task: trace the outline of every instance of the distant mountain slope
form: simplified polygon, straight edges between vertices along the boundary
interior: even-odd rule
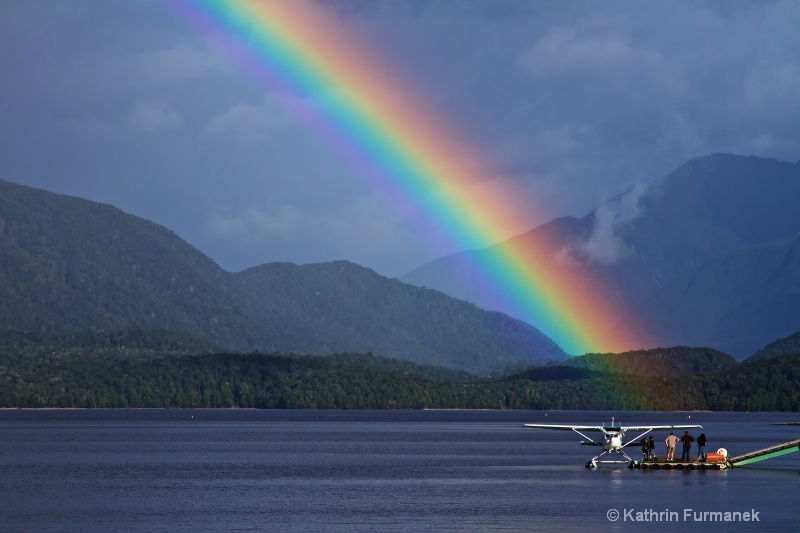
[[[786,355],[800,355],[800,330],[790,336],[774,341],[763,348],[746,360],[749,362],[766,360]]]
[[[161,226],[125,213],[114,207],[0,181],[0,274],[4,282],[0,285],[0,325],[7,328],[49,334],[91,329],[120,329],[132,326],[179,329],[207,337],[224,345],[243,346],[257,342],[261,329],[256,320],[241,313],[233,295],[238,290],[230,275],[201,253]]]
[[[56,358],[75,353],[90,357],[101,358],[111,355],[135,359],[165,356],[192,355],[224,352],[223,348],[215,343],[179,330],[135,328],[104,331],[80,331],[58,336],[46,336],[28,332],[20,332],[8,330],[0,330],[0,351],[14,359],[26,358],[35,360],[45,358]]]
[[[255,310],[267,302],[273,315],[279,314],[294,326],[279,337],[284,345],[279,349],[307,353],[329,353],[333,351],[373,352],[435,365],[453,367],[455,363],[468,370],[487,370],[485,359],[490,357],[495,367],[517,366],[524,361],[558,360],[564,357],[563,351],[529,325],[496,312],[487,312],[473,305],[432,290],[419,288],[380,276],[373,271],[344,261],[301,266],[284,263],[266,264],[237,274],[244,289],[243,302]],[[279,346],[266,346],[266,350],[277,350]]]
[[[654,322],[674,335],[678,335],[690,345],[700,346],[713,344],[722,350],[743,355],[751,354],[767,342],[800,329],[800,236],[751,246],[709,260],[689,276],[674,281],[655,294],[653,300],[660,303],[650,314]]]
[[[167,229],[108,206],[0,181],[0,328],[50,335],[86,330],[116,330],[133,327],[179,329],[234,349],[326,354],[337,352],[366,352],[483,373],[506,366],[524,366],[565,357],[560,348],[528,324],[433,291],[403,284],[347,262],[299,267],[287,264],[266,265],[240,273],[228,273]]]
[[[531,242],[543,243],[552,263],[565,254],[573,259],[615,303],[632,308],[632,315],[647,323],[660,345],[698,345],[715,347],[740,358],[750,355],[755,348],[800,329],[800,309],[797,298],[791,239],[800,235],[800,218],[797,207],[800,200],[800,165],[752,157],[718,154],[691,160],[658,182],[635,188],[604,204],[581,219],[563,217],[509,240],[514,247],[523,248]],[[512,310],[474,268],[476,255],[497,253],[493,247],[457,254],[429,263],[401,278],[405,282],[436,289],[486,308],[513,314]],[[780,254],[787,263],[782,267],[759,254]],[[725,273],[737,272],[734,286]]]

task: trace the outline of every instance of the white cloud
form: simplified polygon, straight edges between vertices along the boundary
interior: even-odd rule
[[[172,46],[139,52],[119,59],[120,65],[114,69],[119,71],[119,75],[132,78],[149,86],[164,87],[189,82],[202,77],[212,72],[230,68],[225,60],[214,48],[208,47],[201,48],[188,46],[182,43],[177,43]]]
[[[135,103],[134,108],[131,114],[131,124],[136,128],[148,131],[177,128],[182,125],[182,121],[176,109],[166,102],[156,99],[151,99],[147,100],[139,100]]]
[[[309,220],[303,217],[297,208],[293,206],[283,206],[275,210],[269,211],[251,207],[231,216],[220,213],[214,213],[207,224],[208,231],[215,236],[234,240],[242,244],[246,245],[277,238],[289,240],[294,240],[307,231],[303,226],[308,226]]]
[[[618,234],[621,228],[637,218],[642,214],[640,200],[650,192],[648,185],[638,184],[624,194],[602,205],[595,210],[592,232],[587,240],[575,244],[571,251],[567,251],[569,255],[587,261],[603,265],[612,265],[631,253],[623,238]]]
[[[266,93],[258,103],[237,102],[221,113],[210,119],[202,131],[202,135],[217,135],[230,136],[241,142],[250,143],[257,143],[275,137],[280,131],[301,124],[297,112],[302,108],[303,104],[301,100],[290,95],[279,95],[275,93]]]
[[[740,102],[744,104],[750,112],[762,114],[773,114],[775,118],[794,116],[800,111],[800,104],[797,97],[800,93],[800,61],[793,63],[784,63],[757,69],[749,73],[743,84]]]
[[[420,242],[417,230],[404,219],[407,213],[387,207],[390,203],[380,193],[360,197],[345,205],[336,205],[327,211],[286,204],[274,206],[255,206],[215,211],[208,218],[205,225],[206,236],[234,255],[248,254],[252,264],[275,261],[287,261],[301,264],[343,259],[373,267],[382,263],[381,273],[390,276],[402,275],[419,265]],[[436,258],[439,254],[427,250],[430,259]]]
[[[665,69],[664,60],[661,54],[652,49],[633,45],[629,37],[623,33],[613,33],[601,35],[588,34],[578,29],[555,27],[540,39],[534,47],[522,53],[519,59],[520,64],[531,74],[538,77],[555,76],[567,74],[590,74],[607,78],[627,71],[648,72],[657,72]]]

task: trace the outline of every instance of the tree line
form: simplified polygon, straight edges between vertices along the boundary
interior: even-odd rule
[[[325,357],[288,354],[228,353],[135,357],[118,353],[101,357],[93,351],[74,350],[39,354],[35,357],[16,354],[7,347],[0,351],[0,407],[113,408],[250,408],[275,409],[409,409],[438,408],[465,409],[696,410],[740,411],[800,411],[800,354],[736,365],[723,371],[702,375],[646,376],[605,372],[574,373],[554,378],[528,379],[519,374],[509,378],[479,380],[466,374],[361,354],[345,354]]]

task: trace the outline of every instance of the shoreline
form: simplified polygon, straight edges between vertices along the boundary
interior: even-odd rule
[[[477,413],[498,412],[512,413],[517,412],[524,412],[541,413],[545,415],[559,413],[634,413],[684,414],[686,419],[690,419],[693,414],[713,414],[732,413],[759,415],[768,414],[784,414],[797,413],[793,411],[715,411],[707,410],[687,411],[683,410],[675,411],[632,411],[605,409],[599,410],[543,409],[501,409],[479,408],[474,409],[466,408],[380,409],[315,408],[299,409],[265,409],[249,407],[106,407],[0,407],[0,412],[15,411],[30,411],[34,412],[55,411],[102,411],[107,412],[118,411],[199,411],[234,412],[378,412],[473,412]],[[774,422],[769,425],[800,426],[800,420],[791,422]]]

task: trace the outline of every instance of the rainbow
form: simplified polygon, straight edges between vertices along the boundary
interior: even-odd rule
[[[525,217],[509,207],[515,204],[510,190],[488,190],[483,184],[495,173],[477,148],[467,145],[405,80],[399,78],[369,47],[343,28],[324,8],[306,0],[169,0],[170,4],[205,33],[210,34],[270,86],[290,91],[312,105],[298,110],[371,177],[380,177],[398,193],[412,200],[459,249],[474,249],[492,245],[496,253],[482,253],[476,267],[487,281],[512,305],[516,315],[534,326],[570,353],[622,351],[649,346],[646,334],[623,312],[624,306],[603,292],[577,262],[558,260],[550,242],[507,240],[510,228],[520,228]]]

